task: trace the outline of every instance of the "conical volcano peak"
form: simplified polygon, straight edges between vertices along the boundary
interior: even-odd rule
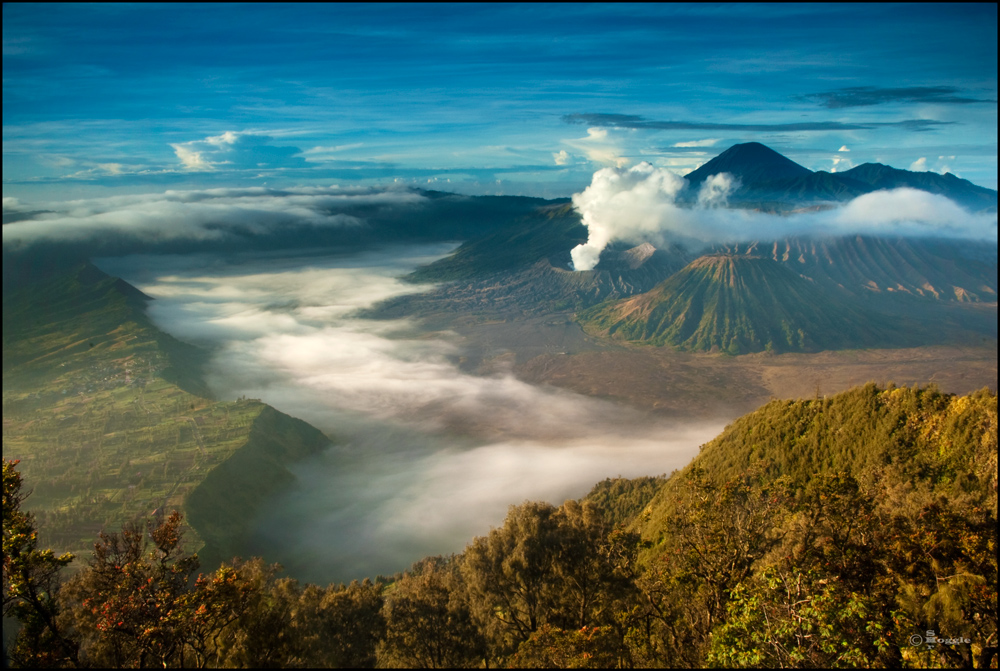
[[[686,176],[691,184],[698,184],[711,175],[722,173],[729,173],[739,178],[744,185],[805,177],[813,173],[809,170],[757,141],[732,146],[721,154]]]
[[[768,257],[721,253],[699,257],[648,292],[612,302],[606,302],[578,313],[578,321],[590,333],[622,340],[697,350],[720,350],[733,354],[764,351],[810,351],[842,348],[845,343],[875,344],[887,334],[879,318],[858,309],[782,264]]]

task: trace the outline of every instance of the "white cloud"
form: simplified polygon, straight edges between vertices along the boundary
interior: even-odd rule
[[[971,214],[944,196],[907,188],[879,191],[861,196],[841,206],[824,211],[780,216],[746,210],[721,207],[734,186],[729,176],[717,176],[704,184],[692,208],[678,201],[686,186],[685,180],[668,170],[643,163],[630,169],[605,168],[594,173],[591,185],[573,197],[573,203],[588,228],[588,240],[571,251],[576,270],[590,270],[597,264],[602,250],[614,239],[636,244],[647,241],[659,246],[670,240],[689,244],[779,239],[788,236],[849,234],[938,236],[993,240],[997,239],[997,214]]]
[[[564,166],[568,164],[570,159],[569,154],[565,150],[561,150],[557,153],[552,153],[556,165]]]
[[[56,168],[66,168],[76,164],[75,160],[65,156],[52,154],[39,154],[37,157],[38,161],[42,164]]]
[[[910,188],[898,188],[862,195],[825,216],[817,217],[820,221],[827,220],[835,232],[866,232],[870,234],[935,235],[970,238],[997,239],[997,215],[973,215],[944,196]]]
[[[573,196],[574,207],[581,213],[583,224],[588,227],[588,241],[570,251],[576,270],[588,270],[596,265],[603,250],[612,239],[632,240],[661,232],[671,210],[675,209],[674,199],[686,185],[685,180],[669,170],[654,167],[646,161],[630,169],[606,168],[594,173],[591,184],[584,191]]]
[[[98,168],[112,175],[118,175],[123,174],[124,170],[123,164],[119,163],[104,163],[96,165]]]
[[[831,172],[833,173],[854,167],[853,162],[848,158],[839,156],[835,156],[831,159],[832,163]]]
[[[909,170],[922,172],[928,170],[927,165],[926,157],[920,157],[910,165]]]
[[[842,152],[848,152],[851,150],[845,145],[844,145],[837,151]]]
[[[272,234],[291,226],[334,227],[355,227],[365,225],[364,221],[343,211],[358,206],[413,207],[426,201],[425,197],[409,191],[352,189],[333,187],[301,187],[277,191],[264,188],[228,188],[182,191],[169,190],[164,193],[69,201],[45,205],[48,212],[29,220],[6,225],[2,231],[4,245],[15,243],[27,244],[38,240],[59,241],[81,241],[113,235],[153,243],[181,240],[215,240]]]
[[[951,155],[947,156],[943,155],[938,157],[938,160],[935,167],[936,171],[942,174],[953,172],[949,162],[954,160],[957,156]]]
[[[564,143],[582,153],[591,161],[603,165],[619,167],[623,167],[629,163],[629,159],[622,156],[622,151],[610,134],[608,129],[593,127],[587,129],[587,137],[568,140],[563,140]]]
[[[674,143],[672,146],[681,148],[686,147],[707,147],[714,146],[722,138],[710,138],[706,139]]]
[[[210,136],[200,140],[170,144],[184,169],[195,172],[216,171],[223,167],[227,170],[257,170],[263,168],[276,169],[294,167],[305,167],[307,164],[298,147],[271,145],[272,138],[262,134],[227,131],[217,136]]]
[[[237,143],[241,135],[233,131],[226,131],[220,135],[207,137],[204,141],[215,146],[220,147],[227,145],[231,146]]]
[[[349,144],[330,146],[317,146],[307,149],[302,152],[303,155],[309,157],[307,160],[319,161],[323,160],[326,155],[336,154],[364,146],[364,143],[358,142]]]
[[[703,183],[698,193],[697,205],[702,208],[715,208],[727,205],[729,195],[739,187],[739,180],[728,173],[719,173],[709,176]]]
[[[28,209],[15,197],[3,197],[2,202],[2,207],[4,211],[24,211]]]
[[[214,166],[204,159],[201,151],[196,151],[182,144],[170,144],[174,150],[176,155],[186,170],[195,171],[209,171],[214,170]]]
[[[607,168],[595,172],[591,184],[584,191],[573,196],[574,207],[581,213],[582,221],[588,228],[588,241],[570,251],[576,270],[590,270],[598,263],[601,252],[614,239],[637,243],[645,241],[662,242],[665,235],[673,234],[681,237],[702,240],[713,237],[713,232],[694,223],[693,219],[700,216],[709,208],[716,208],[725,204],[730,193],[739,185],[728,173],[711,176],[702,186],[697,196],[695,208],[683,208],[676,202],[689,183],[674,172],[643,162],[629,169]]]

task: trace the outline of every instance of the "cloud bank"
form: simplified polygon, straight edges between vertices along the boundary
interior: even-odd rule
[[[666,423],[634,410],[557,389],[535,387],[508,375],[482,377],[466,374],[457,365],[464,341],[453,333],[427,333],[411,321],[374,321],[355,317],[356,310],[386,298],[420,290],[396,277],[451,250],[453,246],[438,245],[335,257],[257,253],[223,257],[205,255],[124,257],[97,261],[102,268],[127,279],[153,298],[149,315],[162,328],[179,338],[213,346],[215,353],[208,374],[209,385],[220,398],[253,397],[306,420],[338,439],[329,451],[295,468],[301,487],[273,504],[258,526],[257,545],[251,550],[283,564],[298,578],[325,582],[399,571],[423,556],[458,551],[473,537],[502,522],[507,506],[525,499],[544,499],[556,503],[583,495],[603,477],[659,474],[681,467],[723,427],[722,422]]]
[[[272,235],[292,227],[339,229],[364,227],[367,221],[347,212],[357,208],[386,207],[411,207],[426,202],[426,197],[412,191],[339,188],[334,187],[302,187],[278,190],[261,187],[208,189],[185,191],[169,190],[163,193],[70,201],[52,204],[29,221],[21,221],[3,227],[3,246],[27,245],[37,242],[78,242],[87,240],[116,239],[156,245],[171,241],[225,241]],[[4,211],[23,209],[20,203],[4,199]]]
[[[948,237],[997,241],[997,213],[972,214],[944,196],[909,188],[899,188],[865,194],[845,204],[820,211],[778,215],[725,207],[729,196],[739,186],[730,175],[723,173],[706,179],[690,206],[685,201],[692,200],[687,181],[668,170],[643,163],[631,168],[606,168],[595,172],[591,183],[584,191],[573,196],[573,202],[589,232],[587,243],[578,246],[571,251],[575,270],[590,270],[596,265],[604,248],[614,239],[636,244],[647,242],[661,245],[668,241],[695,243],[735,242],[808,235],[825,236],[850,234]]]

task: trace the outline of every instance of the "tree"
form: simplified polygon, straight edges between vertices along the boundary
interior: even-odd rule
[[[934,629],[942,638],[967,639],[980,648],[981,658],[997,645],[997,529],[995,511],[972,505],[958,506],[944,498],[936,497],[914,512],[893,519],[884,543],[887,550],[886,564],[898,584],[899,622],[901,630],[921,633]],[[973,664],[974,650],[970,645],[936,645],[933,651],[936,665],[970,668]]]
[[[189,580],[198,566],[197,556],[182,556],[180,549],[180,514],[175,512],[159,525],[127,523],[119,533],[101,533],[87,569],[66,584],[61,595],[64,605],[63,621],[82,645],[82,657],[87,663],[114,667],[158,665],[183,666],[187,631],[191,623],[184,607]],[[149,550],[149,539],[153,539],[154,549]]]
[[[633,612],[629,643],[636,658],[654,664],[698,666],[703,664],[711,629],[726,617],[726,608],[734,587],[752,574],[754,564],[778,542],[777,526],[787,511],[789,493],[785,481],[758,484],[762,468],[754,468],[720,486],[712,482],[701,469],[694,468],[679,485],[666,518],[664,548],[659,558],[638,581],[645,598],[643,607]]]
[[[323,588],[310,584],[302,587],[293,579],[273,579],[278,566],[266,567],[258,558],[237,567],[243,574],[240,580],[258,585],[252,590],[253,600],[218,640],[219,651],[214,665],[241,668],[317,668],[321,667],[374,668],[376,645],[385,635],[381,586],[368,580]]]
[[[612,627],[583,627],[577,630],[564,630],[548,625],[544,625],[519,646],[518,650],[510,659],[509,668],[592,668],[596,669],[621,668],[621,660],[618,654],[619,637]]]
[[[611,528],[596,505],[589,502],[568,501],[558,509],[546,503],[529,502],[511,507],[502,528],[492,530],[488,536],[476,538],[465,551],[462,569],[473,612],[491,647],[491,654],[498,659],[508,657],[545,624],[552,630],[574,631],[586,627],[610,627],[617,637],[619,650],[624,650],[623,640],[627,627],[618,614],[631,609],[628,600],[638,597],[633,587],[639,538],[633,533]]]
[[[556,579],[552,585],[553,593],[550,598],[554,609],[549,619],[562,628],[576,630],[584,627],[611,624],[615,622],[615,612],[621,601],[633,595],[633,580],[637,572],[636,558],[640,540],[638,534],[613,527],[605,520],[602,510],[592,503],[568,500],[555,513],[557,537],[553,566]]]
[[[214,666],[235,662],[259,667],[284,660],[268,642],[281,638],[288,621],[268,617],[264,612],[278,566],[266,566],[259,559],[222,565],[215,572],[192,579],[198,567],[198,556],[184,554],[181,549],[181,515],[176,511],[158,525],[127,523],[119,533],[102,533],[87,568],[63,586],[59,596],[61,605],[60,624],[80,645],[80,659],[84,664],[114,668],[157,666],[163,667]],[[232,640],[250,641],[243,632],[263,623],[269,624],[268,637],[239,648],[232,645]]]
[[[457,560],[453,557],[447,560],[432,558],[421,561],[399,580],[394,583],[385,601],[386,635],[378,650],[379,666],[405,668],[451,668],[476,666],[487,657],[484,638],[476,627],[470,610]]]
[[[382,611],[383,604],[382,587],[366,578],[362,582],[352,581],[348,586],[330,586],[325,590],[319,608],[319,624],[326,646],[320,658],[313,661],[326,666],[352,668],[374,668],[376,661],[376,645],[385,635],[385,621]]]
[[[496,654],[503,656],[511,653],[546,621],[549,606],[546,602],[546,587],[553,579],[553,559],[557,524],[554,518],[555,508],[548,503],[526,502],[520,506],[511,506],[503,526],[492,530],[486,537],[477,537],[466,549],[463,570],[477,616]]]
[[[786,573],[775,567],[769,567],[761,578],[748,580],[735,587],[726,619],[713,633],[706,661],[712,666],[785,668],[789,667],[850,668],[897,666],[901,660],[888,627],[892,622],[879,595],[853,591],[837,576],[823,578],[816,572],[791,571]]]
[[[258,557],[245,562],[237,561],[220,567],[212,574],[199,576],[193,587],[178,598],[177,609],[186,619],[184,642],[190,653],[183,656],[182,661],[190,660],[196,667],[215,666],[238,666],[256,668],[287,665],[290,656],[286,653],[289,624],[289,618],[280,598],[275,599],[275,592],[281,589],[274,577],[280,568],[277,564],[267,565]]]
[[[33,518],[20,508],[28,493],[22,493],[22,477],[16,469],[17,462],[4,459],[3,465],[3,616],[15,618],[23,625],[9,654],[14,665],[35,667],[77,665],[78,651],[76,644],[65,636],[57,621],[59,610],[56,595],[60,584],[59,571],[73,560],[73,555],[66,553],[57,558],[51,550],[39,550],[37,534]]]

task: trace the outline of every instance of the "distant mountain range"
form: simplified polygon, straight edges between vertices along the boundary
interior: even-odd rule
[[[415,271],[413,281],[453,281],[425,294],[400,298],[375,312],[385,315],[478,312],[505,318],[556,311],[574,311],[587,332],[616,339],[696,350],[718,350],[733,353],[911,346],[971,337],[996,337],[997,247],[972,241],[852,235],[819,239],[803,236],[736,244],[718,244],[696,252],[675,244],[661,250],[648,243],[635,246],[616,242],[606,248],[594,270],[573,272],[568,252],[587,238],[587,231],[573,207],[567,204],[546,206],[495,231],[463,244],[454,254]],[[708,177],[725,172],[737,178],[741,185],[731,198],[735,206],[781,212],[828,205],[881,189],[907,187],[940,194],[979,212],[996,208],[996,193],[951,175],[913,172],[870,163],[843,173],[812,172],[758,142],[733,146],[687,176],[692,196]]]
[[[187,240],[161,243],[114,235],[86,240],[3,246],[3,294],[95,256],[143,252],[178,253],[316,247],[363,249],[381,245],[464,240],[454,253],[412,273],[410,281],[442,283],[427,293],[402,297],[368,312],[372,315],[479,313],[505,319],[528,314],[575,313],[588,331],[626,340],[688,348],[739,352],[807,350],[946,342],[963,333],[972,338],[996,338],[997,250],[995,243],[939,239],[863,236],[812,238],[807,231],[791,237],[694,248],[677,243],[655,246],[612,241],[592,271],[573,271],[569,252],[589,236],[571,202],[515,197],[471,197],[423,190],[417,205],[392,207],[366,203],[336,211],[366,222],[360,227],[289,225],[242,237],[232,231],[215,241]],[[741,184],[729,199],[734,206],[779,213],[827,207],[881,189],[907,187],[940,194],[975,212],[996,211],[997,193],[949,174],[906,171],[868,163],[843,173],[812,172],[760,143],[734,145],[687,176],[689,199],[712,174],[731,173]]]
[[[780,180],[796,180],[814,173],[761,143],[752,142],[735,145],[690,173],[686,177],[691,184],[699,185],[710,176],[721,173],[728,173],[738,178],[745,185],[769,183]]]
[[[907,187],[945,196],[973,212],[997,210],[997,192],[974,184],[949,173],[917,172],[898,169],[877,163],[867,163],[843,172],[811,171],[762,144],[753,142],[733,146],[686,176],[691,185],[697,187],[713,174],[728,173],[739,179],[740,186],[729,198],[733,204],[780,210],[782,205],[798,207],[807,204],[844,201],[878,190]]]
[[[342,202],[332,198],[321,215],[329,215],[334,222],[339,215],[360,220],[364,225],[318,225],[294,216],[280,226],[228,225],[223,219],[209,226],[219,234],[205,237],[165,234],[159,237],[132,235],[127,225],[113,232],[53,239],[43,238],[30,244],[4,238],[2,272],[4,292],[96,257],[117,256],[138,253],[227,253],[264,250],[334,248],[347,251],[377,248],[389,244],[418,244],[462,240],[476,240],[517,223],[544,220],[544,212],[568,202],[516,196],[469,196],[414,188],[411,193],[420,197],[416,201],[393,204],[392,199],[366,201],[355,204],[349,197]],[[42,211],[22,213],[5,223],[32,226],[32,218],[47,214]]]

